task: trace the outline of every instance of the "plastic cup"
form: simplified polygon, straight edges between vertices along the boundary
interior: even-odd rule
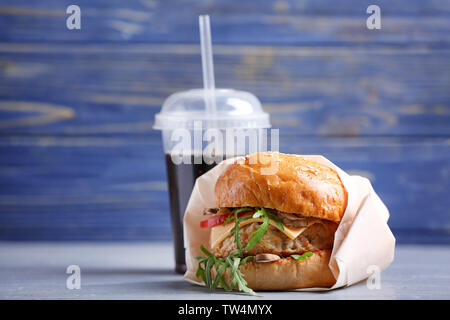
[[[173,94],[167,98],[162,107],[161,112],[156,115],[154,128],[162,131],[163,147],[165,153],[171,216],[172,232],[174,241],[176,272],[185,273],[185,252],[183,240],[183,218],[195,181],[198,177],[212,168],[223,159],[253,152],[266,151],[267,145],[266,128],[270,128],[269,115],[263,111],[259,100],[251,93],[229,89],[214,89],[206,94],[204,89],[195,89]],[[206,105],[206,99],[213,99],[215,111],[211,112]]]

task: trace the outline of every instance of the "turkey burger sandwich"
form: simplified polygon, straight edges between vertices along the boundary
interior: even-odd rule
[[[345,211],[347,203],[347,193],[337,173],[329,167],[301,156],[267,152],[248,155],[243,162],[230,164],[216,182],[215,191],[216,207],[207,209],[200,227],[210,229],[210,244],[201,248],[205,255],[197,258],[198,262],[197,277],[201,278],[210,289],[220,286],[227,290],[235,289],[253,294],[253,290],[283,290],[314,287],[331,287],[336,281],[328,266],[334,241],[334,235]],[[263,174],[261,169],[269,167],[261,162],[260,155],[277,162],[277,171],[272,174]]]

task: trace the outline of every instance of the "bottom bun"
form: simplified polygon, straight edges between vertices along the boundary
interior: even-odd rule
[[[328,266],[331,254],[331,250],[322,250],[313,253],[315,254],[305,260],[296,260],[292,258],[285,258],[272,262],[261,263],[251,262],[247,262],[239,268],[243,274],[249,288],[256,290],[283,290],[318,287],[331,287],[336,281],[331,271]]]

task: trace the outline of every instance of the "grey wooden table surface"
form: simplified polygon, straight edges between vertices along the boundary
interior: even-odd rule
[[[242,299],[450,299],[450,247],[442,246],[397,246],[395,260],[391,266],[381,274],[381,289],[368,289],[365,282],[346,288],[327,292],[264,292],[262,298],[257,298],[236,294],[227,293],[220,290],[212,293],[202,287],[192,285],[184,281],[182,277],[173,272],[172,248],[170,243],[20,243],[2,242],[0,246],[0,299],[182,299],[221,299],[225,300]],[[70,265],[78,265],[81,269],[81,287],[78,291],[66,289],[66,268]]]

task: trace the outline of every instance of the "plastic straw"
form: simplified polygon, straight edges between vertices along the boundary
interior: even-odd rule
[[[205,96],[206,110],[209,113],[216,113],[215,85],[214,72],[212,50],[212,46],[210,26],[210,20],[208,15],[200,15],[199,18],[200,38],[201,42],[202,69],[203,73],[203,80]]]

